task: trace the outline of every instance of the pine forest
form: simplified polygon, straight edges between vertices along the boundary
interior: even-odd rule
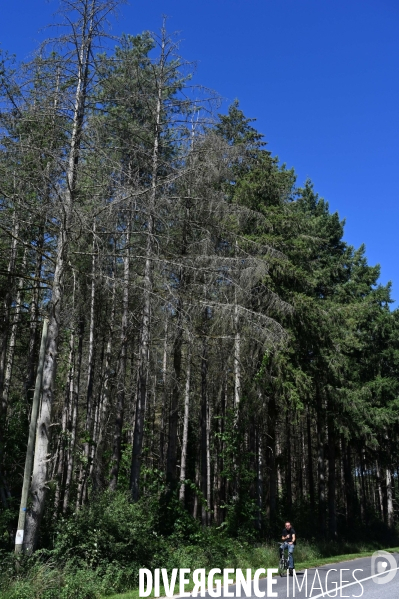
[[[237,100],[222,114],[219,94],[194,82],[194,67],[179,55],[178,37],[168,33],[166,20],[157,32],[112,38],[108,21],[121,3],[117,0],[62,0],[56,36],[41,46],[31,61],[21,64],[4,52],[1,56],[0,251],[0,559],[9,564],[14,550],[28,559],[70,559],[94,571],[118,570],[121,591],[136,581],[138,564],[150,564],[169,547],[221,542],[227,537],[254,544],[278,537],[285,519],[294,522],[300,538],[335,543],[351,540],[395,541],[399,494],[399,311],[391,309],[390,285],[379,285],[379,266],[369,266],[363,245],[356,249],[343,240],[344,223],[308,181],[297,185],[295,172],[279,162]]]

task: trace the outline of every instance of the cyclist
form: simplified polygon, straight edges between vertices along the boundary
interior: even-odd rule
[[[285,527],[282,532],[282,543],[280,546],[280,560],[283,555],[284,550],[288,548],[289,571],[289,575],[293,576],[294,565],[294,561],[293,554],[296,542],[296,534],[294,529],[289,521],[285,522]]]

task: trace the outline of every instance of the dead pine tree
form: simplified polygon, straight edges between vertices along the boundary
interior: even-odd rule
[[[26,517],[23,550],[30,552],[37,546],[40,530],[40,525],[45,506],[48,475],[49,445],[51,434],[52,411],[54,396],[54,383],[57,360],[64,277],[68,262],[68,248],[70,240],[73,212],[76,200],[80,150],[86,115],[87,100],[94,77],[92,61],[92,56],[96,40],[103,35],[107,17],[120,3],[116,0],[104,2],[100,0],[76,0],[72,2],[61,2],[61,9],[64,13],[67,30],[65,35],[59,40],[65,50],[65,65],[68,69],[70,92],[73,97],[73,107],[70,111],[71,131],[65,150],[66,159],[64,184],[59,192],[60,209],[57,245],[54,257],[54,267],[47,344],[43,374],[43,384],[41,408],[38,417],[33,470],[30,493],[31,503]],[[75,66],[75,76],[72,83],[70,73]]]

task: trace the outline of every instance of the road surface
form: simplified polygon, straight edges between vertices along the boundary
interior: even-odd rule
[[[222,588],[219,597],[224,597],[226,589],[234,597],[250,597],[257,599],[261,596],[266,599],[273,596],[282,599],[294,597],[298,599],[312,598],[319,599],[326,597],[349,598],[362,597],[362,599],[399,599],[399,554],[395,553],[388,558],[383,555],[376,556],[373,560],[371,557],[354,559],[350,561],[326,565],[296,572],[296,577],[282,577],[276,576],[260,579],[257,587],[251,586],[251,594],[246,595],[243,589],[238,595],[236,585],[230,585]],[[205,597],[213,599],[208,591]]]

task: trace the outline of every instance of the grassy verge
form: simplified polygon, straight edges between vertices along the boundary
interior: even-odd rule
[[[309,554],[313,552],[315,548],[311,545],[306,545],[302,550],[296,551],[296,555],[300,558],[296,560],[296,571],[322,566],[327,564],[338,563],[364,557],[369,557],[379,548],[375,547],[371,549],[361,548],[357,553],[347,553],[325,556],[320,555],[310,557]],[[234,568],[240,568],[244,569],[250,567],[253,573],[257,569],[262,567],[266,569],[276,567],[277,563],[275,547],[267,546],[255,548],[256,556],[256,562],[258,562],[259,557],[263,554],[266,560],[262,563],[258,563],[255,567],[249,565],[247,559],[244,558],[242,565],[235,564]],[[111,595],[107,595],[106,599],[139,599],[139,589],[134,589],[126,593]],[[395,552],[399,552],[399,547],[383,549],[391,553]],[[186,591],[191,591],[194,585],[193,583],[186,585]],[[161,597],[165,595],[165,589],[161,586],[160,591]],[[149,597],[154,597],[153,592]],[[234,567],[228,565],[224,567]]]
[[[276,568],[278,560],[278,543],[267,544],[256,546],[246,541],[215,535],[212,531],[195,543],[187,544],[180,541],[163,538],[157,547],[163,550],[153,551],[147,555],[147,561],[133,561],[128,555],[122,560],[107,563],[103,566],[93,566],[81,561],[73,568],[70,561],[55,561],[53,555],[48,556],[38,555],[36,559],[25,564],[22,571],[16,572],[13,556],[3,554],[5,558],[0,568],[0,599],[139,599],[138,582],[138,568],[146,567],[152,571],[156,568],[165,568],[169,573],[174,568],[188,568],[191,572],[202,567],[207,573],[212,568],[224,569],[228,568],[254,571],[260,568]],[[347,543],[319,543],[302,540],[295,549],[295,561],[297,570],[350,560],[361,557],[371,556],[377,549],[386,549],[381,545],[370,543],[365,544]],[[186,591],[192,590],[194,584],[187,584]],[[399,551],[398,546],[388,551]],[[165,590],[161,588],[161,595],[165,596]],[[175,592],[179,592],[178,585]]]

